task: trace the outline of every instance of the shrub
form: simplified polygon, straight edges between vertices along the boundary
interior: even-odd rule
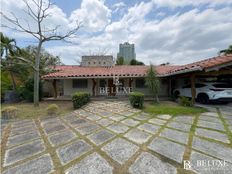
[[[76,92],[72,97],[73,106],[76,110],[77,109],[88,103],[90,100],[90,94],[86,92]]]
[[[8,107],[3,108],[1,112],[2,112],[2,118],[5,119],[9,119],[16,118],[17,117],[18,109],[16,107],[12,106],[8,106]]]
[[[32,78],[30,78],[24,82],[23,86],[20,87],[19,92],[23,99],[24,99],[30,102],[33,102],[33,96],[34,92],[33,94],[34,88],[34,79]],[[39,99],[41,102],[42,96],[42,83],[40,80],[39,87]]]
[[[59,109],[58,105],[54,104],[50,104],[46,109],[47,110],[47,114],[53,116],[57,115],[59,110]]]
[[[189,107],[193,106],[193,104],[191,100],[191,99],[188,98],[184,96],[180,96],[179,98],[179,102],[181,106]]]
[[[144,94],[139,92],[133,92],[129,94],[129,100],[132,106],[136,108],[142,108],[143,107],[144,99]]]

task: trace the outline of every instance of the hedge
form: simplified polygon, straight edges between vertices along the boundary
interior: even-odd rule
[[[86,92],[75,92],[77,93],[73,94],[72,99],[74,109],[76,109],[80,108],[84,105],[88,103],[90,100],[90,94]]]
[[[140,92],[133,92],[129,94],[129,100],[131,105],[135,108],[141,108],[143,107],[144,99],[144,94]]]

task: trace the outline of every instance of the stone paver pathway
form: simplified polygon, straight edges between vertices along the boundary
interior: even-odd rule
[[[194,116],[182,115],[174,117],[170,115],[150,115],[132,107],[126,102],[114,101],[101,101],[90,103],[81,109],[75,111],[63,117],[38,119],[32,120],[24,120],[12,122],[2,122],[1,127],[1,146],[2,150],[1,159],[1,173],[6,174],[29,174],[33,173],[40,174],[50,173],[85,174],[109,174],[113,173],[147,174],[204,173],[204,174],[219,173],[227,174],[232,173],[232,116],[230,112],[212,109],[209,112]],[[189,164],[185,167],[191,167],[184,171],[184,164]]]

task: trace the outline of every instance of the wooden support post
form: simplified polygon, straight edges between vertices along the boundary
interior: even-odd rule
[[[168,78],[168,90],[167,88],[168,93],[168,97],[171,97],[172,95],[172,85],[171,87],[172,83],[172,79],[170,78]]]
[[[54,98],[57,98],[57,88],[56,85],[57,87],[56,82],[57,80],[55,78],[52,83],[54,92]]]
[[[132,85],[133,79],[131,78],[129,78],[129,87],[131,90],[132,93]]]
[[[92,79],[92,84],[93,82],[92,89],[92,95],[95,96],[95,89],[96,83],[95,79]]]
[[[195,85],[195,74],[192,74],[191,77],[191,87],[192,101],[193,106],[195,103],[196,92]]]

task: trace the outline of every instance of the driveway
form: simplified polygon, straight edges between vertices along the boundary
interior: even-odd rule
[[[126,102],[119,102],[101,101],[99,102],[91,102],[83,108],[75,111],[63,117],[41,119],[16,121],[12,123],[5,124],[3,123],[1,128],[2,134],[1,140],[2,154],[1,166],[3,174],[59,173],[78,174],[104,174],[117,173],[124,174],[128,173],[135,174],[147,174],[203,173],[232,173],[232,117],[231,113],[219,112],[215,109],[201,115],[189,116],[185,115],[173,117],[169,115],[162,115],[152,116],[133,108]],[[187,170],[184,170],[184,165]]]

